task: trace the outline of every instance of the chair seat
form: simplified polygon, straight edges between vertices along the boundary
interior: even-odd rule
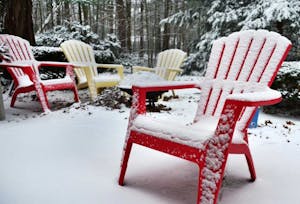
[[[132,130],[146,134],[152,135],[164,139],[191,146],[202,149],[203,145],[205,141],[213,136],[217,124],[214,118],[207,118],[207,120],[200,121],[196,123],[191,125],[187,125],[170,120],[162,119],[158,119],[147,116],[143,116],[139,115],[133,122]],[[211,121],[215,121],[212,124]]]
[[[158,136],[157,137],[194,147],[202,149],[204,142],[208,139],[213,136],[218,123],[219,117],[203,117],[197,122],[193,124],[183,124],[178,122],[178,120],[174,121],[166,119],[159,119],[148,116],[140,115],[133,121],[132,131],[133,130],[141,133]],[[247,143],[243,139],[243,135],[239,131],[235,131],[233,138],[232,143],[242,144]]]
[[[41,82],[42,84],[47,86],[48,85],[64,84],[73,83],[73,82],[70,76],[65,76],[67,77],[55,79],[43,80]]]
[[[117,74],[100,74],[102,75],[98,75],[94,77],[94,81],[97,83],[106,82],[119,82],[121,79],[119,75]]]
[[[17,78],[18,82],[18,86],[19,88],[22,87],[27,87],[33,85],[33,83],[30,79],[28,75],[22,75],[24,76],[20,76]]]

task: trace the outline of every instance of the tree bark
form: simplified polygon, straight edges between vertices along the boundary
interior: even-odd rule
[[[64,15],[65,19],[69,22],[71,21],[71,16],[69,2],[68,1],[64,1]]]
[[[163,50],[169,49],[170,33],[170,26],[167,22],[166,24],[164,24],[163,41]],[[170,4],[170,0],[165,0],[164,5],[164,18],[170,17],[169,16],[169,10]]]
[[[117,19],[118,27],[118,36],[121,43],[121,47],[124,48],[126,47],[126,20],[124,2],[123,0],[116,0]]]
[[[140,3],[140,15],[141,13],[140,22],[140,45],[139,56],[142,57],[143,57],[144,53],[144,4],[142,0]]]
[[[126,0],[126,18],[127,24],[126,29],[127,27],[126,31],[127,45],[127,49],[130,53],[132,50],[131,33],[131,0]]]
[[[35,41],[33,29],[32,10],[32,1],[30,0],[9,0],[7,6],[7,10],[4,23],[4,28],[6,33],[19,36],[23,38],[28,40],[32,45],[35,45]]]

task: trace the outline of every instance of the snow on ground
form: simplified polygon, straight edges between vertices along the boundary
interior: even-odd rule
[[[196,203],[198,171],[197,166],[192,163],[158,152],[135,145],[132,151],[125,179],[126,186],[121,187],[117,184],[120,162],[129,113],[129,109],[125,107],[115,110],[89,105],[85,103],[71,105],[73,96],[71,92],[54,92],[49,94],[52,105],[52,112],[46,115],[41,113],[40,104],[30,96],[24,96],[18,99],[16,108],[9,108],[10,98],[4,95],[6,114],[6,121],[0,121],[0,204],[7,204],[103,204],[135,204],[139,203],[150,204],[185,204]],[[227,165],[225,177],[219,199],[220,204],[270,204],[299,203],[298,187],[300,182],[300,119],[279,117],[261,114],[259,120],[260,127],[251,130],[250,142],[258,177],[255,182],[248,182],[250,178],[245,159],[238,155],[230,155]],[[191,121],[194,115],[199,94],[195,89],[175,91],[180,97],[166,102],[160,102],[173,109],[159,113],[150,113],[155,117],[170,117],[179,118],[183,122]],[[87,95],[86,91],[80,91],[80,96]]]

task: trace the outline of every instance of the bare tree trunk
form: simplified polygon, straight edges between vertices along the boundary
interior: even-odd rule
[[[39,2],[39,6],[40,18],[40,27],[41,31],[43,31],[43,27],[42,29],[43,23],[43,18],[44,20],[43,16],[44,18],[43,14],[42,3],[44,1],[40,0]]]
[[[127,31],[126,35],[127,39],[127,48],[129,52],[132,52],[132,47],[131,36],[132,38],[131,33],[131,0],[126,0],[126,18],[127,24],[126,29],[127,27],[126,31]]]
[[[124,2],[123,0],[116,0],[117,19],[118,29],[118,36],[121,43],[121,47],[124,48],[126,47],[126,20]]]
[[[56,25],[61,25],[62,24],[61,19],[61,7],[59,6],[55,15],[56,15]],[[56,0],[56,5],[60,5],[60,3],[61,5],[60,0]]]
[[[160,10],[159,12],[160,4],[162,4],[158,1],[156,1],[155,4],[155,12],[154,16],[155,20],[154,22],[155,30],[155,46],[154,51],[156,56],[161,50],[161,29],[159,24],[160,18]]]
[[[151,28],[150,17],[151,11],[149,10],[149,6],[146,0],[145,1],[145,13],[146,27],[146,31],[147,47],[148,62],[148,66],[151,67],[153,66],[153,51],[152,47],[153,43],[153,38],[151,34]]]
[[[30,0],[9,0],[7,6],[7,12],[5,17],[4,28],[6,32],[6,33],[16,35],[28,40],[32,45],[35,45],[35,41],[33,29],[32,10],[32,1]]]
[[[163,41],[163,50],[169,49],[170,33],[170,25],[168,24],[164,24]],[[164,5],[164,18],[167,18],[169,15],[170,0],[165,0]]]
[[[89,8],[88,10],[89,6],[85,3],[82,3],[83,18],[83,24],[86,25],[88,24],[88,16]]]
[[[66,20],[70,22],[71,20],[71,16],[69,2],[68,1],[64,1],[64,16]]]
[[[144,4],[142,0],[140,3],[140,15],[141,13],[140,22],[140,47],[139,56],[142,57],[144,56]]]
[[[112,0],[111,4],[108,4],[108,8],[109,12],[108,11],[109,15],[108,14],[109,31],[110,33],[114,33],[114,20],[115,22],[114,18],[115,18],[113,14],[115,13],[115,8],[114,3]]]
[[[82,3],[78,2],[78,15],[80,24],[82,25],[83,23],[82,17],[81,4]]]

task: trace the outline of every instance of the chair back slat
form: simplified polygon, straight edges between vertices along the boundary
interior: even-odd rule
[[[276,75],[278,70],[281,66],[282,62],[291,46],[291,42],[286,38],[274,32],[270,32],[265,30],[249,30],[245,31],[240,31],[214,41],[206,73],[204,78],[211,79],[246,82],[258,82],[262,84],[270,86]],[[222,87],[216,83],[213,87],[203,88],[202,93],[195,120],[196,121],[203,115],[216,116],[220,115],[227,96],[232,93],[242,93],[247,87],[242,88],[242,86],[236,87]],[[247,108],[241,118],[241,122],[249,121],[255,108]]]

